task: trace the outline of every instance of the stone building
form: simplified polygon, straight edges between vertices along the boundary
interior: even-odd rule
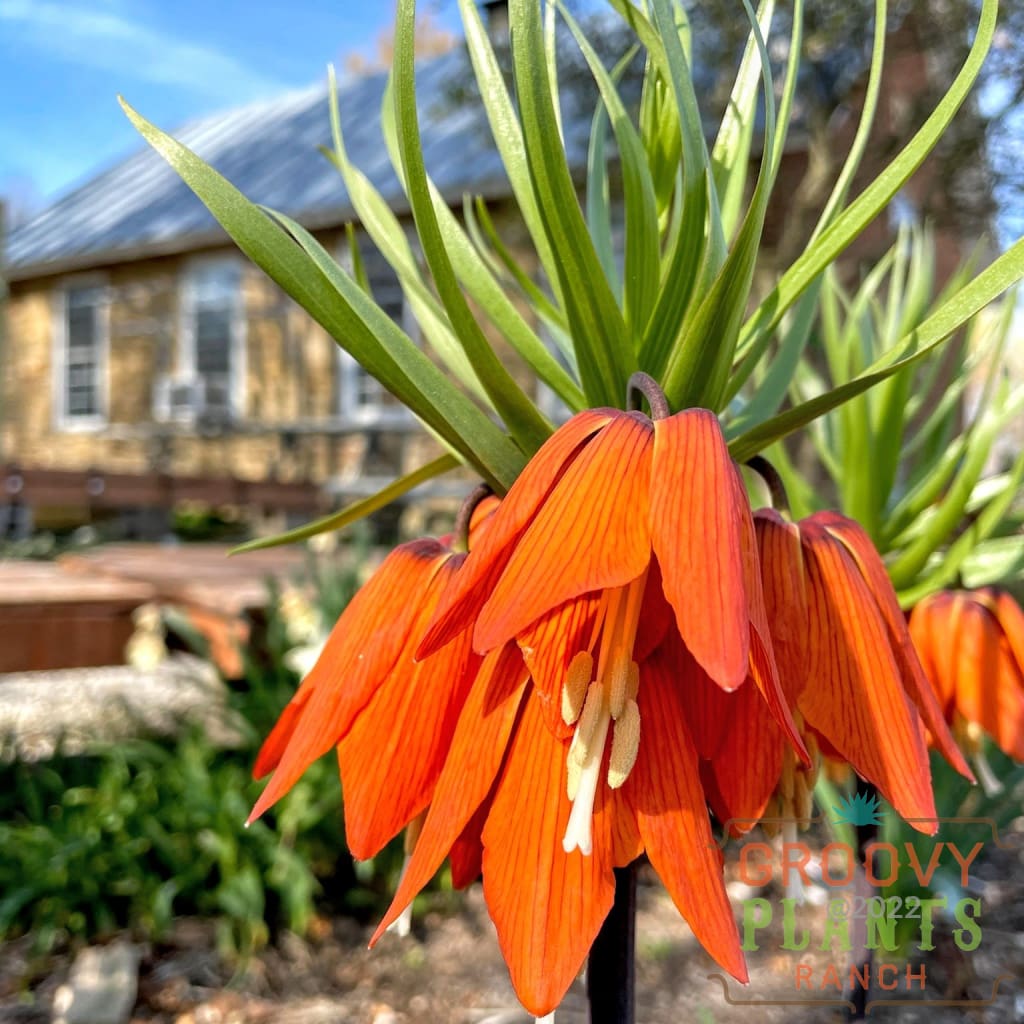
[[[9,234],[6,244],[7,309],[0,361],[0,532],[24,530],[35,524],[80,522],[101,515],[140,516],[138,532],[146,532],[144,512],[190,498],[246,506],[275,525],[366,494],[435,455],[433,443],[399,404],[317,325],[229,243],[209,213],[155,151],[144,148],[67,195]],[[254,200],[286,213],[310,229],[343,264],[350,261],[344,226],[355,217],[340,176],[316,148],[330,141],[326,86],[320,86],[192,122],[173,133]],[[479,104],[460,104],[451,83],[468,81],[467,54],[460,48],[421,64],[417,76],[425,160],[435,183],[457,210],[466,194],[484,196],[506,242],[530,265],[508,195],[509,187]],[[380,74],[344,79],[337,97],[350,155],[398,215],[408,220],[408,205],[386,155],[379,114],[386,76]],[[783,237],[810,158],[806,134],[793,130],[781,174],[794,185],[780,188],[765,231],[768,250]],[[363,235],[359,244],[372,292],[380,304],[415,338],[417,331],[394,272]],[[913,86],[924,65],[921,55],[909,70],[904,56],[887,91],[878,131],[890,131],[901,107],[901,82]],[[565,122],[568,161],[583,177],[590,117],[583,112]],[[857,117],[848,110],[836,133],[848,137]],[[888,244],[884,230],[864,242],[874,250]]]

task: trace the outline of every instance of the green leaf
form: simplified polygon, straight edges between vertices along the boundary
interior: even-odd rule
[[[901,605],[905,608],[911,607],[927,595],[954,583],[962,566],[966,564],[969,557],[996,531],[1018,495],[1019,488],[1024,477],[1024,451],[1014,463],[1003,489],[966,528],[940,557],[933,572],[920,581],[907,588],[898,588]],[[1022,543],[1020,535],[1006,540],[1015,542],[1019,547]]]
[[[725,260],[725,246],[710,169],[703,124],[693,87],[682,36],[689,31],[687,24],[677,25],[672,12],[686,18],[678,6],[671,10],[664,4],[654,10],[659,30],[628,0],[610,0],[611,4],[634,30],[648,51],[654,66],[669,87],[674,105],[671,119],[679,124],[682,159],[682,186],[676,199],[681,205],[682,219],[671,248],[664,256],[660,292],[640,347],[640,365],[660,381],[676,343],[693,295],[702,291],[701,285],[709,282]]]
[[[970,553],[964,560],[960,570],[964,585],[969,588],[974,588],[1019,580],[1024,574],[1024,540],[1018,535],[991,539],[975,545]]]
[[[465,40],[493,137],[518,206],[536,248],[539,259],[556,297],[556,302],[561,305],[560,285],[555,256],[548,239],[534,193],[526,156],[522,130],[506,85],[505,79],[491,43],[489,35],[474,0],[458,0],[465,36]]]
[[[452,455],[446,454],[393,482],[381,490],[338,511],[297,528],[270,537],[254,539],[230,550],[232,555],[279,546],[305,540],[322,533],[339,530],[373,513],[422,484],[458,467],[460,462]]]
[[[751,32],[726,109],[723,115],[711,154],[714,181],[720,202],[720,215],[725,239],[730,239],[740,218],[740,211],[745,193],[750,155],[756,119],[758,90],[761,82],[762,70],[756,35]],[[775,5],[774,0],[762,0],[758,13],[758,20],[762,37],[768,36]]]
[[[415,85],[415,0],[398,0],[396,22],[393,78],[395,114],[406,189],[425,257],[437,289],[454,331],[491,403],[522,450],[532,455],[552,433],[551,425],[525,394],[498,358],[473,315],[462,292],[449,256],[430,194],[419,132]]]
[[[359,363],[457,451],[488,481],[505,490],[514,481],[525,461],[510,439],[462,394],[340,267],[311,235],[289,220],[289,228],[299,241],[293,242],[264,212],[192,152],[140,116],[122,98],[121,105],[139,132],[175,169],[210,210],[241,250],[311,314]]]
[[[761,60],[762,82],[766,103],[765,134],[760,171],[751,202],[734,245],[705,298],[683,325],[679,342],[666,364],[663,382],[665,393],[673,408],[701,406],[717,410],[724,402],[728,371],[732,364],[739,328],[749,293],[774,176],[777,169],[775,115],[770,63],[758,23],[748,2],[743,0]],[[787,103],[791,101],[796,75],[796,65],[791,63],[783,98]],[[794,51],[799,52],[800,2],[794,20]],[[655,0],[656,15],[665,0]]]
[[[573,410],[583,408],[585,400],[579,388],[520,314],[475,248],[429,176],[425,175],[427,189],[443,244],[458,280],[492,323],[539,377]],[[449,350],[454,346],[470,373],[467,386],[476,391],[482,390],[482,384],[467,358],[464,348],[452,330],[452,322],[443,307],[435,301],[409,251],[407,262],[413,294],[422,303],[415,308],[421,322],[439,350],[443,359],[457,371]],[[389,84],[382,107],[382,128],[391,158],[400,179],[402,164],[396,121]],[[341,137],[340,122],[332,115],[335,126],[335,145],[338,164],[348,185],[350,176],[361,194],[373,186],[347,161]],[[384,201],[373,189],[375,197],[371,210],[379,220],[391,217],[404,242],[404,231]],[[485,401],[493,405],[484,389]]]
[[[485,250],[484,236],[513,280],[541,318],[564,333],[568,328],[563,314],[552,305],[551,301],[525,271],[502,240],[491,218],[484,199],[478,197],[472,205],[467,202],[464,206],[467,225],[471,231],[479,236],[475,243],[480,251]],[[561,348],[562,353],[575,365],[575,356],[570,342]]]
[[[625,238],[624,305],[626,325],[631,335],[639,339],[645,328],[658,293],[660,263],[658,213],[654,187],[643,144],[616,89],[615,80],[605,69],[597,53],[561,0],[555,0],[563,17],[576,40],[598,86],[603,104],[608,113],[616,141],[623,174],[623,189],[625,200]],[[625,70],[635,51],[631,49],[620,61],[616,69],[620,75]]]
[[[1024,393],[1007,408],[992,408],[971,434],[968,441],[963,462],[947,493],[921,532],[888,566],[890,578],[897,589],[904,589],[912,585],[933,552],[943,545],[962,520],[965,510],[990,456],[992,445],[999,432],[1024,403]]]
[[[558,132],[546,63],[537,59],[545,51],[539,9],[533,0],[510,0],[513,62],[527,162],[538,209],[551,249],[557,254],[556,269],[584,390],[590,403],[620,407],[625,401],[625,383],[637,366],[621,312],[603,273],[584,220]]]
[[[967,285],[948,299],[906,338],[866,371],[848,383],[780,414],[741,435],[729,444],[735,461],[745,462],[764,447],[800,428],[904,368],[918,363],[945,341],[965,322],[1024,275],[1024,240],[1019,240]]]
[[[775,329],[784,314],[816,277],[842,253],[845,249],[883,209],[924,160],[943,134],[976,80],[991,43],[995,28],[998,0],[983,0],[977,33],[967,60],[948,91],[917,133],[881,174],[831,223],[782,276],[775,288],[769,293],[743,327],[740,350],[745,353],[748,346],[756,346]]]

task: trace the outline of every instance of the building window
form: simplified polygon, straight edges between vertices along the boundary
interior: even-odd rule
[[[108,325],[106,291],[104,287],[96,284],[72,284],[63,289],[58,320],[56,364],[58,369],[57,408],[59,425],[67,428],[100,426],[106,422],[106,371],[108,336]]]
[[[339,409],[341,416],[365,423],[396,422],[408,417],[407,411],[399,400],[343,350],[340,350],[340,382]],[[359,236],[360,254],[370,290],[376,302],[390,318],[416,341],[418,332],[415,322],[408,313],[402,288],[397,274],[379,251],[367,237]],[[351,269],[352,263],[349,253],[344,251],[342,264]]]
[[[173,418],[233,418],[241,415],[244,407],[244,356],[245,326],[240,265],[234,258],[198,261],[188,268],[182,290],[182,325],[179,370],[169,388],[170,413]]]

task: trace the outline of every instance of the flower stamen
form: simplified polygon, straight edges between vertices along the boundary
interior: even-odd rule
[[[629,585],[605,590],[588,649],[577,653],[570,663],[561,698],[562,716],[567,725],[577,725],[567,755],[567,794],[573,805],[563,841],[563,847],[568,853],[577,848],[585,855],[592,850],[591,821],[609,730],[612,736],[606,780],[611,789],[618,788],[626,781],[635,763],[639,747],[640,717],[636,699],[639,686],[639,666],[632,657],[647,575],[646,571]],[[596,646],[598,653],[595,673],[593,652]]]

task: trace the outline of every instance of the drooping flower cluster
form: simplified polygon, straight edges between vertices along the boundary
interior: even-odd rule
[[[256,772],[275,772],[252,815],[257,816],[285,792],[314,758],[337,745],[344,791],[347,834],[355,856],[369,857],[403,827],[427,812],[380,936],[449,856],[456,885],[482,875],[485,896],[519,997],[538,1016],[553,1010],[578,971],[613,901],[614,871],[645,853],[706,950],[738,979],[747,975],[706,807],[748,826],[762,815],[778,783],[810,767],[809,748],[845,757],[909,818],[934,818],[924,728],[953,761],[964,768],[918,664],[881,561],[854,524],[840,516],[814,516],[795,527],[771,512],[753,513],[714,414],[699,408],[653,419],[640,413],[598,408],[575,416],[542,447],[494,511],[479,517],[465,556],[434,540],[414,542],[395,551],[341,617],[323,655],[260,752]]]
[[[1000,588],[988,587],[973,591],[940,591],[921,600],[911,612],[909,625],[912,638],[927,677],[933,685],[944,716],[964,749],[973,754],[979,752],[982,733],[989,735],[1008,756],[1024,762],[1024,612],[1008,592]]]

